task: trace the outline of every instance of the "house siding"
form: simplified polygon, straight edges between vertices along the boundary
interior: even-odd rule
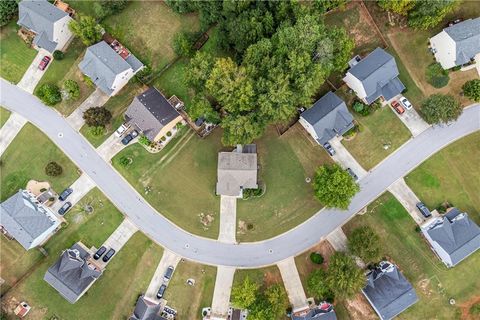
[[[164,136],[165,136],[167,132],[173,129],[178,123],[182,121],[183,118],[180,115],[174,119],[160,130],[160,131],[156,136],[154,139],[154,141],[159,141],[163,135]]]
[[[343,79],[345,83],[346,83],[348,87],[355,91],[356,95],[361,99],[364,100],[367,96],[366,92],[361,81],[354,76],[349,72],[348,71],[346,75]]]
[[[300,116],[299,122],[305,129],[313,138],[317,143],[318,143],[317,139],[319,138],[316,133],[314,129],[304,118]]]
[[[65,47],[72,38],[73,36],[72,32],[69,30],[68,25],[72,19],[70,16],[66,16],[61,19],[55,22],[54,26],[53,35],[53,40],[58,43],[56,50],[61,50],[65,48]]]
[[[456,44],[454,40],[444,31],[443,31],[438,34],[430,39],[430,43],[431,47],[434,51],[435,60],[440,63],[443,69],[448,69],[452,68],[456,66],[455,62],[456,58]]]

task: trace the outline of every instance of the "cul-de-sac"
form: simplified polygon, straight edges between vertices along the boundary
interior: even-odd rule
[[[480,320],[480,0],[0,0],[0,320],[372,320]]]

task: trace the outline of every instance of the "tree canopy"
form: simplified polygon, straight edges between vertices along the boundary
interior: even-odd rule
[[[85,111],[83,115],[83,119],[84,119],[86,124],[90,127],[105,127],[110,121],[112,117],[112,115],[109,110],[104,107],[91,107]]]
[[[56,85],[52,84],[43,84],[36,90],[36,94],[40,99],[43,102],[47,105],[52,106],[60,102],[61,102],[62,98],[60,90]]]
[[[327,276],[327,272],[322,269],[316,269],[308,276],[307,283],[307,287],[309,291],[313,293],[316,299],[320,301],[327,300],[333,300],[334,295],[328,284],[326,280]]]
[[[240,308],[248,308],[255,300],[259,286],[258,284],[250,280],[251,279],[247,276],[241,284],[232,287],[231,296],[231,302],[235,307]]]
[[[350,174],[337,164],[325,165],[318,168],[313,181],[313,186],[315,195],[321,203],[328,207],[334,207],[342,209],[347,209],[353,196],[359,191],[359,186],[350,175]]]
[[[79,98],[80,94],[80,88],[77,82],[73,80],[69,79],[63,83],[63,87],[67,97],[67,99],[71,99],[75,100],[75,99]]]
[[[476,79],[468,81],[462,86],[462,87],[464,95],[470,99],[476,102],[480,102],[480,79]]]
[[[335,295],[335,297],[344,298],[351,298],[364,287],[366,279],[361,269],[357,267],[357,266],[352,258],[344,253],[340,252],[335,252],[330,258],[329,266],[326,278],[326,283]]]
[[[89,46],[94,44],[100,41],[102,37],[101,32],[101,26],[97,24],[94,18],[90,16],[80,16],[79,20],[72,20],[69,25],[69,28],[72,32],[74,34],[80,38],[85,45]]]
[[[371,227],[367,226],[362,226],[354,229],[348,237],[348,248],[352,254],[357,256],[366,262],[372,262],[378,259],[380,255],[380,238],[374,231]]]
[[[425,120],[430,124],[434,124],[447,123],[456,120],[463,113],[463,109],[459,102],[451,95],[435,94],[432,95],[423,102],[421,106],[421,112]]]
[[[101,0],[99,1],[95,1],[93,4],[94,11],[96,16],[100,19],[104,19],[108,16],[116,14],[120,12],[124,9],[125,9],[129,2],[128,0]]]
[[[18,11],[18,1],[14,0],[3,0],[1,1],[0,2],[0,26],[4,26],[9,23],[16,14]]]

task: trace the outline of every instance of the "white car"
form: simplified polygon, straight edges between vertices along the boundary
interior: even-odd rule
[[[129,127],[124,124],[123,124],[114,132],[115,136],[120,137],[121,137],[124,132],[125,134],[125,132],[128,128]]]
[[[401,97],[400,100],[401,104],[408,110],[410,110],[412,108],[412,104],[409,102],[407,98],[403,97]]]

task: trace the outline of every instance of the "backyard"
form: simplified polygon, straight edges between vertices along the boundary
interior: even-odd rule
[[[2,107],[0,107],[0,128],[3,127],[3,126],[8,119],[10,115],[10,111]]]

